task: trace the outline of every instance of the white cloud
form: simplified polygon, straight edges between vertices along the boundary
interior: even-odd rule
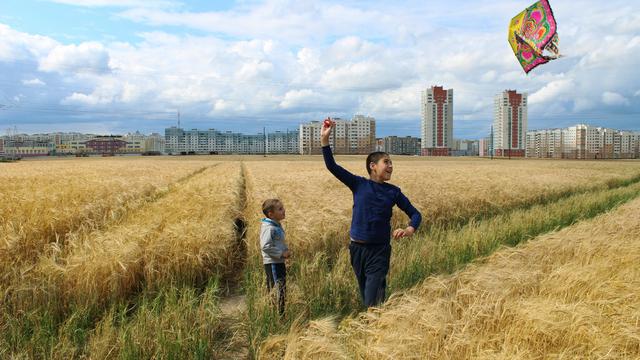
[[[497,72],[494,70],[489,70],[482,75],[481,80],[481,81],[486,82],[490,82],[494,81],[497,77]]]
[[[110,100],[112,99],[102,98],[98,96],[90,94],[89,95],[85,94],[79,93],[74,92],[73,94],[63,99],[61,103],[65,105],[91,105],[106,104],[112,101]]]
[[[211,112],[208,114],[212,116],[230,114],[246,111],[247,107],[244,103],[240,102],[233,101],[229,100],[219,99],[214,102]]]
[[[41,80],[37,78],[32,78],[34,79],[26,79],[22,81],[23,86],[24,85],[31,86],[43,86],[47,84]]]
[[[58,45],[56,41],[44,36],[26,34],[15,30],[6,25],[0,23],[0,48],[0,62],[7,61],[5,62],[22,61],[42,56],[50,51],[54,47]]]
[[[244,81],[251,80],[262,77],[268,77],[275,67],[269,62],[258,60],[253,60],[244,64],[243,64],[241,68],[237,71],[236,75],[239,79]]]
[[[333,89],[355,91],[353,90],[370,91],[376,91],[388,89],[401,86],[403,79],[402,69],[387,66],[374,60],[369,60],[355,63],[349,63],[328,69],[322,77],[321,82],[323,85]]]
[[[110,105],[155,111],[179,108],[197,118],[235,116],[239,118],[280,119],[289,116],[297,121],[313,118],[315,112],[329,111],[347,117],[357,112],[370,114],[378,118],[419,121],[420,90],[435,84],[454,89],[455,119],[486,119],[488,128],[492,113],[493,96],[506,88],[529,93],[531,127],[543,116],[578,115],[582,112],[596,113],[640,111],[634,99],[640,96],[640,78],[635,59],[640,55],[640,40],[633,21],[622,21],[626,15],[640,13],[640,4],[611,0],[606,7],[592,0],[578,9],[568,4],[552,4],[559,24],[562,58],[539,67],[525,76],[506,42],[502,18],[508,19],[522,9],[519,5],[480,0],[465,2],[454,9],[438,3],[419,3],[351,2],[344,5],[290,0],[241,1],[224,11],[197,12],[179,4],[173,7],[144,6],[137,0],[115,2],[120,17],[143,23],[150,31],[136,34],[140,40],[127,42],[93,42],[61,44],[51,38],[22,33],[0,23],[0,69],[5,80],[20,84],[36,77],[45,82],[50,102],[99,108]],[[81,6],[108,6],[106,1],[59,0]],[[594,46],[593,39],[602,35],[605,46]],[[25,70],[13,73],[17,63]]]
[[[555,100],[567,98],[566,97],[571,94],[571,92],[575,90],[575,85],[573,81],[569,79],[563,79],[559,80],[553,81],[545,85],[540,89],[529,96],[529,104],[539,104],[544,103],[551,102]]]
[[[109,56],[108,52],[101,43],[95,42],[84,42],[79,45],[60,45],[51,50],[48,55],[40,60],[39,70],[47,72],[70,73],[78,72],[99,73],[105,73],[109,71]]]
[[[388,90],[380,92],[369,94],[365,96],[357,112],[364,113],[368,113],[376,117],[395,118],[402,118],[413,117],[417,119],[419,114],[420,96],[421,87],[416,85],[401,88]]]
[[[613,92],[612,92],[607,91],[602,94],[602,102],[607,105],[613,106],[624,105],[629,105],[629,100],[620,94]]]
[[[307,106],[311,105],[315,94],[312,90],[308,89],[304,89],[300,90],[291,90],[286,93],[283,100],[281,101],[279,106],[284,109],[289,109],[307,105]]]

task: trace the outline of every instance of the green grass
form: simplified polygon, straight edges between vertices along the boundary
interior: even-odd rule
[[[212,280],[202,289],[190,286],[170,286],[158,291],[145,291],[137,298],[111,305],[107,310],[74,308],[69,310],[68,316],[42,308],[25,313],[12,313],[4,311],[0,318],[2,336],[0,346],[0,357],[10,356],[29,358],[51,358],[62,359],[83,357],[132,359],[151,358],[176,359],[208,359],[214,357],[223,348],[229,345],[233,334],[221,315],[218,302],[220,289],[217,280]]]

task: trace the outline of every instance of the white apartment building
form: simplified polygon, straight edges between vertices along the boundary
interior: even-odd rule
[[[170,154],[260,154],[267,153],[298,154],[298,131],[292,131],[247,135],[229,131],[223,132],[213,129],[199,131],[198,129],[186,130],[175,127],[165,128],[165,151]]]
[[[620,158],[638,158],[640,151],[640,132],[620,131]]]
[[[639,158],[640,133],[592,126],[583,123],[563,129],[539,130],[527,132],[527,157],[553,158],[584,159],[602,159]]]
[[[276,131],[276,132],[267,134],[267,154],[291,154],[298,153],[299,149],[299,141],[298,130],[290,132],[290,131],[283,132],[281,131]]]
[[[375,130],[376,126],[374,118],[362,115],[356,115],[350,120],[346,120],[339,118],[332,119],[335,123],[335,127],[330,138],[330,145],[335,154],[368,154],[375,150],[376,143],[375,134]],[[300,124],[299,129],[299,154],[322,154],[320,138],[323,121],[310,121],[312,122]]]
[[[148,153],[165,153],[165,137],[158,133],[153,133],[147,137],[144,142],[144,151]]]
[[[526,156],[529,157],[552,158],[562,158],[564,153],[564,140],[565,134],[563,129],[546,129],[542,130],[527,131],[526,135]]]
[[[495,96],[494,103],[493,141],[495,156],[524,157],[526,152],[527,112],[527,93],[520,94],[513,90],[507,90]]]
[[[453,89],[444,90],[442,86],[434,86],[421,92],[421,154],[427,156],[449,156],[453,145]]]

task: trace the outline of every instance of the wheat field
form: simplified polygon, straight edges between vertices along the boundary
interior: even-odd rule
[[[395,157],[392,183],[398,185],[423,215],[423,226],[413,238],[395,244],[389,281],[392,297],[382,312],[363,313],[346,251],[352,203],[351,192],[328,172],[319,156],[199,156],[143,158],[129,157],[77,159],[0,164],[0,333],[0,358],[178,358],[297,357],[301,354],[333,354],[346,357],[396,356],[386,352],[354,349],[350,341],[358,341],[359,319],[366,323],[399,303],[398,293],[407,299],[422,288],[424,278],[447,277],[504,246],[510,246],[600,215],[640,195],[640,163],[632,161],[554,161]],[[283,223],[293,255],[288,264],[287,315],[282,319],[275,314],[265,287],[258,240],[262,201],[274,197],[283,200],[288,215]],[[504,357],[484,344],[472,344],[463,350],[448,348],[441,357],[458,358],[479,347],[489,352],[472,355]],[[338,156],[337,162],[357,175],[366,176],[363,156]],[[246,310],[227,314],[220,304],[230,292],[245,297]],[[393,226],[405,226],[406,216],[398,211],[394,212]],[[432,356],[434,349],[424,349],[423,356]],[[611,217],[627,219],[629,211]],[[338,331],[334,324],[342,319],[341,327]],[[397,356],[408,356],[412,349]]]
[[[501,359],[596,358],[605,359],[640,358],[640,292],[640,271],[637,265],[640,261],[640,216],[640,200],[636,200],[612,212],[550,234],[541,236],[518,248],[501,250],[453,275],[431,277],[413,289],[396,295],[383,306],[344,320],[338,324],[331,318],[315,320],[307,326],[294,326],[289,334],[270,338],[262,345],[262,358],[391,359]]]

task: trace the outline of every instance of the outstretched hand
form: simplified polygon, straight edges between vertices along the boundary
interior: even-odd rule
[[[325,146],[329,144],[329,137],[331,133],[332,128],[336,125],[335,124],[330,118],[328,118],[324,120],[323,125],[321,129],[321,146]],[[330,126],[326,126],[329,125],[330,123]]]
[[[330,134],[331,130],[335,125],[335,124],[328,116],[323,122],[323,126],[321,130],[321,135],[326,135],[328,136]]]
[[[396,239],[412,236],[414,234],[415,230],[412,226],[408,226],[407,228],[403,229],[397,229],[393,231],[393,238]]]

